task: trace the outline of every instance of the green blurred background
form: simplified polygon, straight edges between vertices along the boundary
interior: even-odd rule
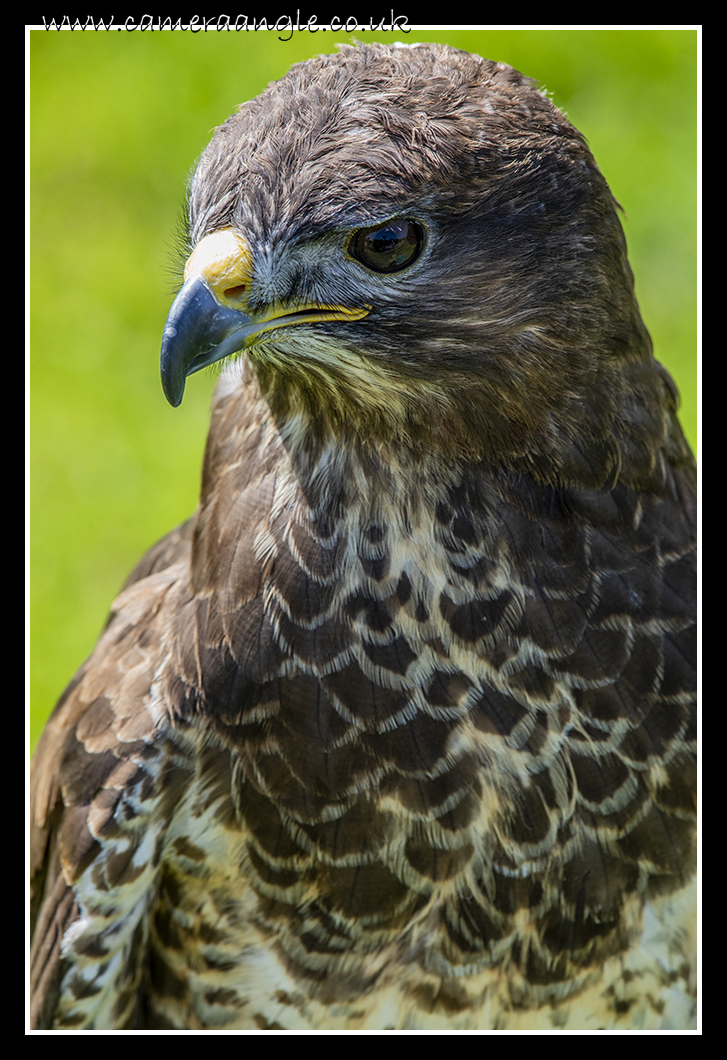
[[[143,551],[195,507],[214,373],[200,373],[188,384],[182,408],[173,411],[163,398],[158,373],[159,342],[175,283],[175,238],[187,177],[216,125],[295,62],[353,40],[347,33],[296,33],[286,42],[273,33],[52,33],[30,31],[30,237],[31,255],[30,464],[31,744],[74,670],[92,649],[117,590]],[[696,442],[696,147],[697,31],[486,30],[357,34],[357,40],[438,40],[512,65],[540,81],[587,139],[626,216],[624,222],[642,311],[658,357],[676,377],[682,396],[682,421],[693,446]]]

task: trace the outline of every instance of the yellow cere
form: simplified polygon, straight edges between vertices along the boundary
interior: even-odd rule
[[[202,277],[214,295],[221,304],[238,302],[248,286],[252,277],[252,257],[248,247],[242,236],[230,227],[210,234],[202,239],[188,260],[185,269],[185,281],[195,275]]]

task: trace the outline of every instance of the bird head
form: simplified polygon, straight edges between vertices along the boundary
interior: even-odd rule
[[[295,66],[220,126],[200,159],[189,189],[189,255],[183,284],[168,317],[162,345],[162,379],[167,399],[175,406],[181,402],[187,375],[242,351],[278,424],[293,421],[312,437],[375,440],[378,445],[430,451],[589,486],[602,486],[621,474],[635,446],[637,459],[670,431],[662,413],[666,401],[673,416],[675,396],[655,362],[638,308],[616,203],[583,138],[529,78],[502,64],[439,45],[349,47]]]

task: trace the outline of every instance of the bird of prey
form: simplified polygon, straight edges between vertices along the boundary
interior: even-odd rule
[[[617,205],[582,136],[528,78],[505,65],[442,46],[351,46],[295,66],[216,130],[190,181],[187,272],[163,333],[161,373],[167,399],[179,406],[188,375],[221,361],[197,511],[142,559],[116,600],[99,643],[56,707],[35,754],[32,784],[34,938],[31,963],[33,1020],[39,1028],[316,1029],[525,1029],[688,1028],[695,1025],[695,462],[676,419],[676,386],[655,358],[637,304]]]

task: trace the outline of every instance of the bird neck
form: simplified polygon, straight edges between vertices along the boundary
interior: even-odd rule
[[[227,583],[231,599],[240,598],[240,586],[265,581],[275,566],[275,578],[281,578],[281,556],[294,555],[297,578],[301,569],[331,566],[331,578],[341,551],[334,542],[346,540],[376,581],[385,551],[390,555],[423,548],[418,561],[425,570],[430,542],[448,537],[450,521],[467,537],[475,523],[485,519],[494,499],[481,468],[445,461],[435,449],[425,457],[353,436],[343,444],[336,438],[315,438],[299,423],[276,424],[266,403],[247,387],[223,387],[215,403],[205,457],[201,496],[193,554],[193,583],[197,593]],[[309,557],[300,562],[301,551]]]

